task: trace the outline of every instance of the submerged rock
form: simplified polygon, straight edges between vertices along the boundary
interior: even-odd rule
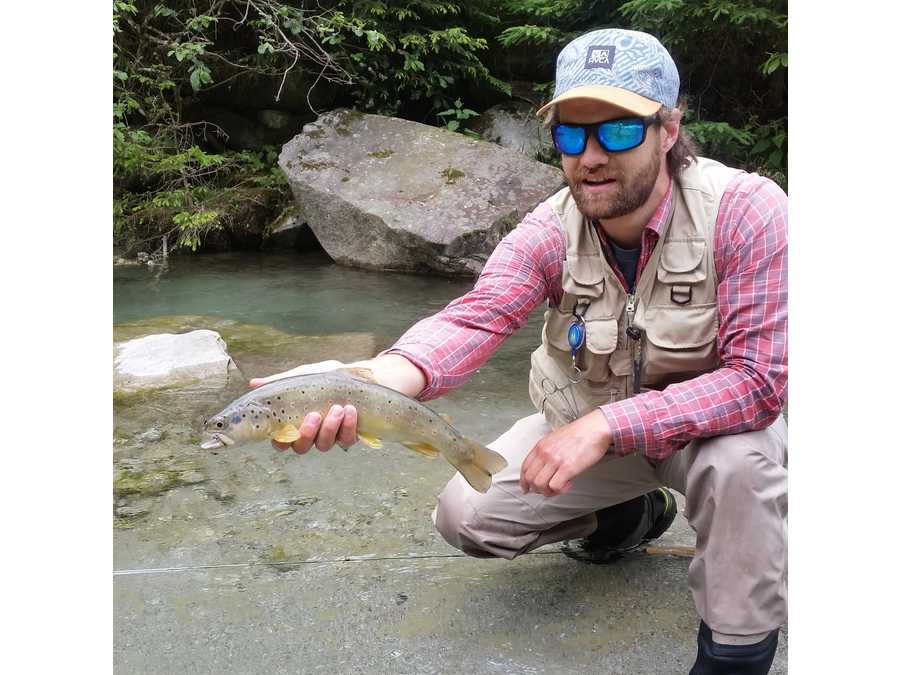
[[[225,342],[214,330],[197,330],[182,334],[155,334],[115,344],[114,371],[114,391],[122,392],[181,385],[201,380],[207,385],[226,385],[229,371],[236,369],[234,362],[227,352]]]
[[[118,516],[128,518],[135,518],[146,515],[149,512],[147,508],[136,506],[124,506],[116,509],[115,513]]]
[[[476,275],[496,245],[536,204],[565,184],[560,170],[532,160],[519,153],[449,131],[399,119],[339,110],[324,114],[284,146],[278,162],[288,177],[299,210],[328,254],[338,263],[371,269],[405,271],[433,271],[455,275]]]
[[[153,427],[138,435],[135,439],[140,443],[152,443],[160,441],[164,437],[164,432],[156,427]]]

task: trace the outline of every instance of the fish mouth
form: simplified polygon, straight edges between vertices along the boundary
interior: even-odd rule
[[[213,433],[202,441],[200,445],[201,449],[211,450],[233,445],[234,441],[224,434],[218,433]]]

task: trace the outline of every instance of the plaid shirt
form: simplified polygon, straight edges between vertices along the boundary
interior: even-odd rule
[[[739,174],[728,186],[722,198],[715,229],[714,262],[718,279],[717,297],[719,321],[718,342],[720,368],[660,391],[649,391],[601,407],[611,427],[615,452],[622,455],[637,451],[653,459],[664,459],[693,439],[761,429],[772,423],[783,408],[787,383],[787,197],[774,182],[754,174]],[[530,312],[544,300],[557,305],[562,297],[561,274],[566,242],[558,219],[547,203],[542,203],[499,243],[472,290],[435,315],[416,323],[387,352],[404,355],[424,372],[427,384],[419,398],[427,401],[463,384],[490,356],[507,337],[525,324]],[[638,265],[638,279],[659,239],[659,230],[673,206],[671,181],[667,194],[642,232],[642,252]],[[626,285],[610,253],[602,228],[597,228],[612,269]]]

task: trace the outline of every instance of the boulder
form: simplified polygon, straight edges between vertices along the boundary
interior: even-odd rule
[[[495,246],[529,210],[565,184],[559,169],[529,159],[520,153],[443,129],[404,120],[341,109],[322,115],[283,147],[279,162],[288,179],[299,211],[326,252],[339,264],[379,270],[426,272],[470,276],[477,275]]]
[[[522,153],[533,159],[551,156],[555,152],[549,130],[544,127],[542,120],[535,115],[535,106],[523,101],[512,101],[493,106],[472,121],[470,127],[481,135],[483,139]]]
[[[228,372],[237,368],[227,352],[225,342],[217,332],[209,330],[195,330],[184,334],[155,334],[115,344],[114,369],[114,391],[125,392],[186,384],[199,380],[210,386],[223,386],[227,384]]]

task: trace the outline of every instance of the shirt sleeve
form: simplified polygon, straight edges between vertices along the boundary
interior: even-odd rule
[[[400,353],[423,371],[427,385],[418,398],[423,401],[435,398],[463,384],[496,350],[506,338],[525,324],[531,311],[546,298],[561,296],[560,276],[565,250],[564,238],[558,218],[549,206],[541,204],[499,243],[490,257],[472,290],[452,302],[440,312],[415,324],[385,353]]]
[[[785,401],[787,384],[787,196],[776,184],[755,174],[742,174],[733,180],[723,196],[716,225],[715,262],[718,278],[717,297],[719,321],[718,342],[721,366],[712,372],[667,387],[662,391],[645,392],[628,399],[601,407],[611,426],[615,453],[622,454],[641,452],[652,459],[664,459],[694,439],[761,429],[771,424],[781,412]]]

